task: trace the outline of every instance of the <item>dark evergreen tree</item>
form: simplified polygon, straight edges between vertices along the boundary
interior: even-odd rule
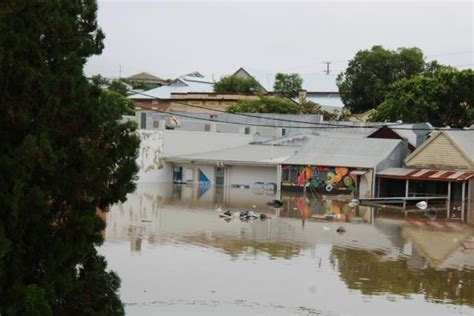
[[[100,88],[89,83],[82,72],[87,57],[101,52],[103,35],[96,23],[96,2],[92,0],[72,1],[19,1],[0,2],[0,315],[110,315],[123,314],[123,307],[117,294],[120,281],[114,273],[107,272],[105,259],[97,254],[95,247],[102,242],[103,220],[96,215],[97,209],[106,209],[110,204],[124,199],[126,194],[134,189],[132,179],[137,170],[135,161],[139,141],[134,132],[134,124],[119,124],[122,110],[102,97]]]

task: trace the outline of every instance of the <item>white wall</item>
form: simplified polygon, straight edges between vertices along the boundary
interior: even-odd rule
[[[168,182],[172,181],[172,165],[162,160],[164,156],[186,155],[187,154],[205,152],[233,147],[247,144],[254,140],[252,135],[234,134],[203,132],[183,131],[165,130],[158,129],[154,130],[138,130],[141,141],[137,163],[139,167],[138,178],[138,183],[147,183]],[[211,181],[214,182],[214,168],[210,167],[208,175]]]
[[[138,183],[145,183],[160,182],[159,179],[168,178],[170,170],[168,165],[163,162],[163,154],[164,134],[162,130],[140,130],[138,131],[141,141],[139,151],[139,155],[137,159],[137,165],[139,166],[138,179]]]
[[[256,182],[273,183],[278,184],[277,172],[278,166],[270,167],[264,167],[230,166],[230,184],[248,185],[252,186]]]
[[[251,187],[255,182],[272,183],[278,184],[277,166],[271,167],[241,166],[227,166],[225,174],[225,186],[240,185],[247,185]],[[197,183],[199,168],[208,177],[211,182],[211,186],[215,184],[215,165],[193,164],[184,164],[174,163],[173,166],[183,167],[183,181],[187,183]],[[193,181],[188,181],[185,177],[186,169],[193,169]],[[169,179],[170,182],[172,180],[172,176]]]

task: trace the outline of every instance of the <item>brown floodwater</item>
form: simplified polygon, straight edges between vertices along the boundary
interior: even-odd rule
[[[238,188],[212,188],[158,184],[140,184],[126,202],[113,206],[106,217],[105,241],[99,250],[108,260],[109,268],[117,272],[122,280],[120,294],[128,315],[368,315],[392,314],[397,315],[474,315],[474,250],[469,249],[474,243],[474,230],[458,222],[429,218],[422,215],[407,220],[400,216],[376,216],[370,207],[349,205],[344,197],[323,197],[312,194],[282,193],[283,204],[279,209],[266,204],[278,198],[273,192]],[[238,218],[226,219],[218,216],[217,207],[234,212],[250,210],[268,215],[270,219],[242,221]],[[346,232],[337,232],[342,225]]]

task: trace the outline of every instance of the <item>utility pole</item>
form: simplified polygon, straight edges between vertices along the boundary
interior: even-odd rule
[[[330,66],[328,66],[332,63],[330,62],[323,62],[325,63],[327,67],[326,66],[326,71],[325,71],[328,76],[330,72]]]
[[[121,64],[119,64],[119,80],[121,77]]]

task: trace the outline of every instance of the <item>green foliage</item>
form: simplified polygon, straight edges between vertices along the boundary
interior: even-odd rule
[[[3,2],[0,6],[0,255],[0,315],[75,315],[79,314],[100,315],[123,314],[123,307],[118,297],[119,280],[115,274],[106,271],[106,263],[94,248],[104,240],[101,233],[105,225],[102,219],[96,215],[96,207],[106,209],[110,204],[124,200],[127,193],[134,190],[133,177],[137,170],[135,161],[139,143],[133,123],[119,124],[124,107],[117,105],[115,97],[104,93],[96,86],[89,83],[82,73],[87,58],[102,51],[103,34],[97,26],[95,1],[23,1]]]
[[[104,90],[101,95],[99,100],[103,103],[107,103],[111,107],[113,107],[119,109],[121,114],[126,115],[134,115],[135,111],[134,110],[134,103],[132,100],[125,97],[118,93],[112,91]]]
[[[214,85],[214,92],[219,93],[235,93],[252,94],[256,94],[263,91],[260,85],[254,78],[244,78],[236,76],[226,76],[217,81]]]
[[[474,95],[474,72],[471,70],[458,71],[451,68],[440,68],[440,70],[436,71],[430,76],[417,76],[410,79],[403,79],[393,84],[384,101],[377,109],[376,113],[371,116],[370,121],[383,121],[387,120],[392,121],[401,120],[406,123],[425,122],[429,122],[435,126],[442,126],[463,127],[471,125],[474,121],[474,111],[473,107]]]
[[[101,74],[98,74],[91,77],[91,82],[95,85],[100,87],[106,85],[108,85],[108,80],[100,75]]]
[[[145,83],[147,82],[137,81],[128,81],[127,83],[131,85],[133,89],[150,90],[160,86],[159,84]]]
[[[421,49],[415,48],[401,48],[396,51],[387,50],[380,46],[375,46],[370,50],[362,50],[358,52],[353,59],[349,61],[349,65],[345,72],[338,76],[337,82],[342,100],[346,108],[353,113],[361,113],[376,107],[383,102],[391,84],[398,80],[421,74],[425,71],[426,67]]]
[[[262,96],[258,99],[252,100],[241,100],[236,104],[228,108],[226,112],[235,113],[270,113],[293,114],[299,114],[303,112],[303,108],[296,103],[288,99],[277,97],[270,97]]]
[[[108,90],[111,91],[118,93],[123,96],[126,96],[128,91],[125,79],[115,79],[111,81],[108,87]]]
[[[298,96],[299,92],[302,88],[303,79],[299,75],[295,73],[291,74],[277,73],[275,77],[274,92],[278,95],[282,97],[291,98],[295,98]]]

